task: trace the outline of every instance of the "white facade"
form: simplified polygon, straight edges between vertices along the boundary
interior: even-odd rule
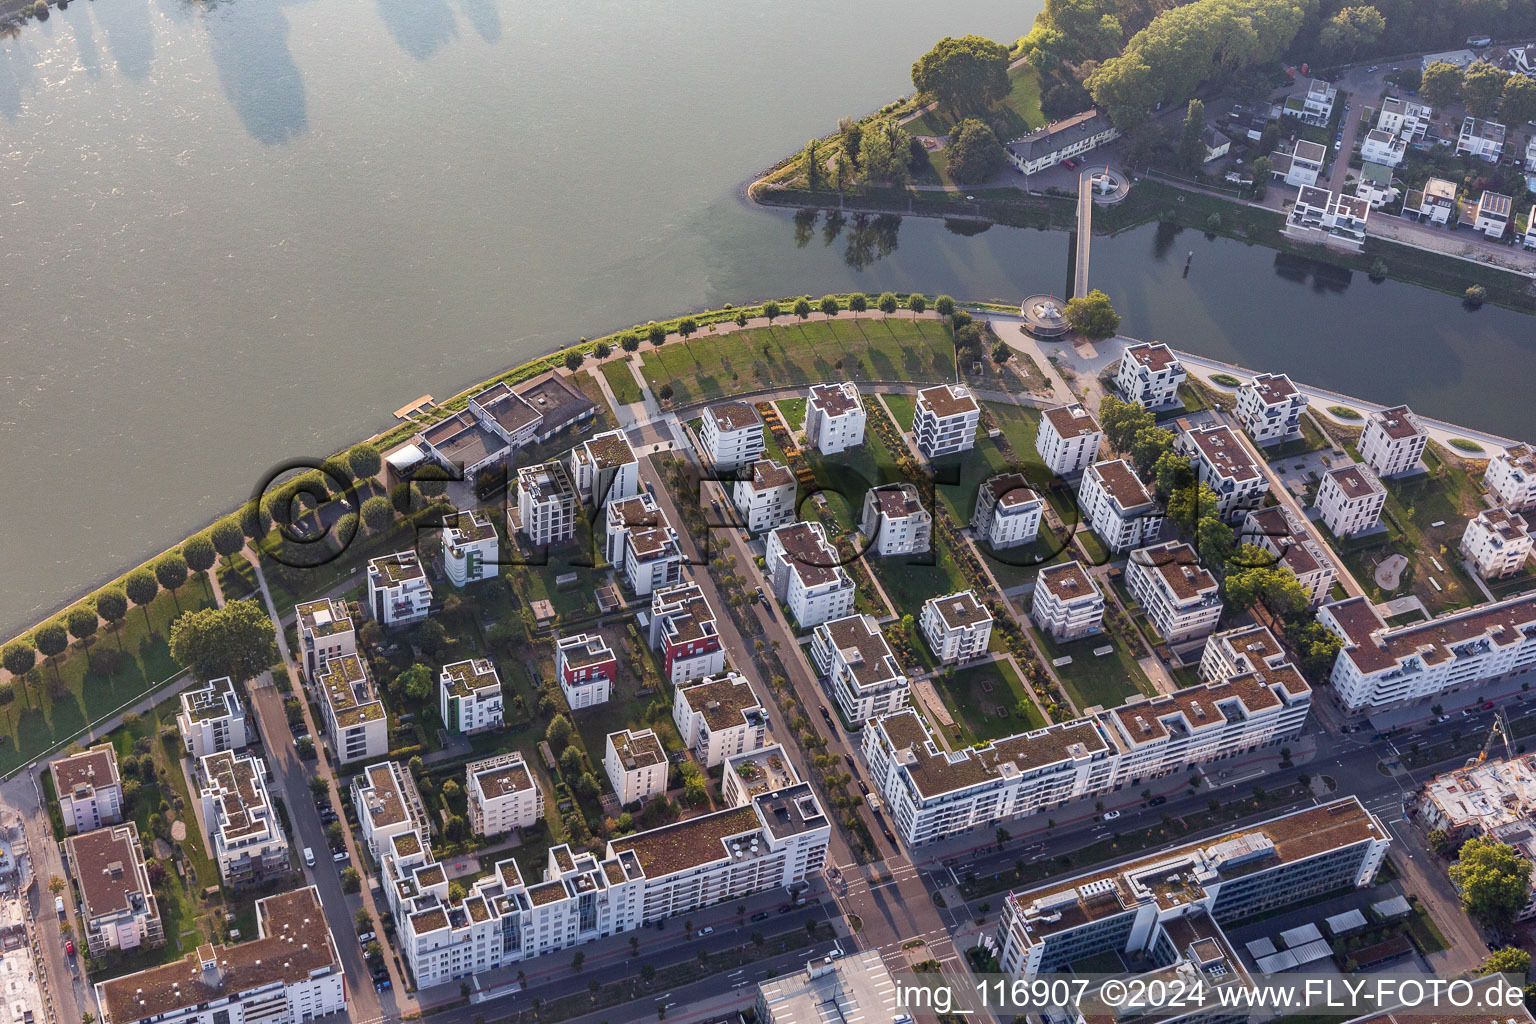
[[[607,703],[610,698],[618,661],[601,634],[580,633],[563,637],[556,642],[556,668],[563,694],[572,711]]]
[[[1301,101],[1300,116],[1302,120],[1315,125],[1325,125],[1330,120],[1337,94],[1337,88],[1331,83],[1321,79],[1311,79],[1308,84],[1307,92],[1296,97]]]
[[[980,414],[979,406],[966,387],[956,384],[944,384],[919,391],[915,408],[913,432],[920,452],[930,460],[970,449],[974,446],[975,434]]]
[[[495,667],[488,658],[478,658],[445,665],[441,671],[439,681],[440,713],[445,728],[451,732],[470,734],[501,727],[503,723],[503,700],[501,682]]]
[[[766,744],[768,720],[764,707],[747,680],[734,671],[711,677],[689,686],[677,688],[674,696],[673,719],[685,744],[706,767],[713,767],[727,757],[760,749]]]
[[[841,564],[841,557],[827,540],[823,527],[817,522],[801,522],[782,527],[769,534],[766,549],[765,562],[771,587],[776,598],[785,602],[798,625],[805,629],[852,613],[855,596],[855,584]]]
[[[794,521],[796,513],[796,500],[797,487],[794,475],[783,465],[773,460],[760,459],[752,463],[750,474],[735,482],[733,490],[733,503],[749,532],[755,534],[774,529]]]
[[[1238,389],[1235,413],[1249,436],[1256,443],[1262,446],[1276,444],[1301,436],[1300,422],[1302,414],[1308,403],[1307,397],[1298,391],[1286,374],[1260,374]]]
[[[1432,107],[1410,99],[1397,97],[1385,97],[1382,102],[1377,121],[1377,128],[1411,142],[1423,139],[1432,121]]]
[[[1327,157],[1327,149],[1322,145],[1306,140],[1299,140],[1290,153],[1272,153],[1273,172],[1292,187],[1315,186]]]
[[[65,860],[80,892],[81,945],[94,957],[112,950],[126,950],[164,945],[165,935],[158,903],[147,874],[140,834],[132,820],[67,837],[64,844]]]
[[[569,455],[569,472],[571,480],[583,503],[596,507],[635,496],[639,491],[638,461],[624,431],[613,430],[597,434],[572,448]]]
[[[368,564],[367,573],[369,606],[377,622],[385,628],[406,627],[423,621],[429,616],[432,599],[432,588],[424,573],[416,551],[408,550],[372,559]]]
[[[1005,154],[1020,173],[1030,175],[1046,170],[1068,159],[1082,156],[1101,145],[1117,138],[1120,134],[1107,117],[1095,108],[1090,108],[1062,120],[1046,125],[1006,144]]]
[[[1388,628],[1365,599],[1356,597],[1322,606],[1317,619],[1343,639],[1344,644],[1329,675],[1342,703],[1351,710],[1385,707],[1475,686],[1485,681],[1530,668],[1536,661],[1536,597],[1526,596],[1482,605],[1411,625]]]
[[[682,577],[683,556],[676,532],[649,492],[634,497],[608,503],[606,515],[606,555],[615,570],[620,573],[630,590],[638,596],[647,596],[657,588],[678,584]]]
[[[620,805],[628,805],[666,792],[669,767],[664,749],[652,730],[647,729],[637,732],[626,730],[608,734],[605,741],[604,767]]]
[[[1361,144],[1361,157],[1363,161],[1378,163],[1394,168],[1401,164],[1406,154],[1407,142],[1395,134],[1381,129],[1373,129],[1367,133]]]
[[[1041,418],[1036,435],[1035,447],[1045,464],[1056,476],[1065,477],[1077,473],[1096,460],[1103,436],[1099,425],[1081,404],[1074,404],[1046,410]]]
[[[1461,543],[1462,550],[1475,565],[1479,574],[1485,579],[1498,578],[1515,573],[1523,568],[1531,553],[1533,544],[1526,520],[1518,513],[1513,513],[1501,508],[1482,510],[1476,517],[1468,521]]]
[[[1305,526],[1295,518],[1285,506],[1277,505],[1248,512],[1243,525],[1236,539],[1239,544],[1252,544],[1274,555],[1278,567],[1290,570],[1300,584],[1308,591],[1311,605],[1319,604],[1328,597],[1337,575],[1332,561]]]
[[[181,710],[175,719],[187,753],[198,760],[210,754],[243,748],[249,742],[244,709],[230,677],[212,680],[202,687],[185,691],[179,697]]]
[[[910,685],[905,670],[895,657],[874,619],[870,616],[856,614],[816,626],[810,649],[812,661],[825,679],[846,719],[854,724],[906,708],[910,699]]]
[[[989,478],[979,486],[977,500],[970,524],[975,539],[989,543],[995,551],[1031,543],[1037,539],[1044,512],[1044,501],[1024,476],[1017,473],[1004,473]]]
[[[1490,458],[1483,482],[1494,499],[1493,504],[1514,511],[1524,512],[1536,506],[1536,454],[1529,445],[1522,444],[1513,447]]]
[[[1177,388],[1187,379],[1187,373],[1178,358],[1167,345],[1159,342],[1154,344],[1139,343],[1128,347],[1122,355],[1115,379],[1115,385],[1125,399],[1152,410],[1168,408],[1180,403]]]
[[[1260,506],[1268,492],[1267,481],[1257,461],[1239,436],[1226,426],[1212,426],[1187,432],[1178,437],[1176,444],[1179,451],[1190,456],[1200,481],[1212,489],[1217,497],[1219,517],[1229,521],[1240,519],[1245,513]]]
[[[1405,204],[1405,213],[1415,213],[1420,220],[1437,225],[1445,225],[1455,222],[1458,218],[1459,202],[1457,198],[1458,190],[1456,184],[1445,179],[1430,177],[1427,181],[1423,189],[1418,195],[1418,204],[1416,208],[1411,205],[1414,196],[1411,192]]]
[[[932,517],[922,504],[915,484],[903,482],[884,485],[867,490],[862,508],[860,530],[870,545],[869,550],[882,557],[925,553],[931,549]]]
[[[534,546],[563,545],[575,537],[580,499],[564,465],[556,460],[542,464],[523,467],[517,473],[517,522],[509,523],[509,530],[520,529]]]
[[[531,827],[544,815],[543,792],[518,750],[469,763],[466,767],[465,789],[471,828],[476,834],[492,837],[508,833],[513,829]]]
[[[762,457],[766,449],[763,424],[755,408],[746,402],[728,402],[706,408],[702,415],[700,438],[704,453],[717,470],[726,471],[754,462]]]
[[[495,577],[499,570],[499,536],[493,523],[475,510],[458,512],[446,522],[442,534],[442,550],[444,570],[450,582],[457,587]]]
[[[1490,239],[1500,240],[1508,230],[1513,217],[1513,201],[1509,196],[1485,191],[1479,199],[1474,218],[1474,228]]]
[[[1497,162],[1503,154],[1507,132],[1506,126],[1499,123],[1468,116],[1463,121],[1457,141],[1456,151],[1458,155],[1465,154],[1473,156],[1490,163]]]
[[[369,760],[385,756],[389,749],[388,722],[382,703],[376,695],[367,663],[356,654],[330,660],[312,685],[319,695],[325,732],[330,736],[337,759],[344,765],[359,760]]]
[[[1528,213],[1526,230],[1520,237],[1522,247],[1528,249],[1536,249],[1536,204],[1533,205]]]
[[[807,402],[804,426],[805,444],[815,447],[822,455],[832,455],[863,444],[866,425],[866,414],[856,387],[850,382],[818,384],[812,387]]]
[[[1163,519],[1150,494],[1125,460],[1109,460],[1090,465],[1083,475],[1078,492],[1083,518],[1111,551],[1118,552],[1129,550],[1140,545],[1144,539],[1155,537],[1161,528]]]
[[[55,791],[67,833],[89,832],[123,820],[123,795],[114,746],[104,741],[81,753],[56,759],[49,764]]]
[[[1101,632],[1106,600],[1098,585],[1075,560],[1043,568],[1038,575],[1032,598],[1030,616],[1035,625],[1058,642],[1065,642]]]
[[[649,631],[649,645],[662,653],[663,670],[673,686],[722,671],[725,664],[725,652],[719,636],[714,613],[698,584],[686,583],[674,587],[659,589],[653,593]]]
[[[1379,521],[1386,497],[1386,490],[1367,465],[1356,464],[1329,471],[1324,475],[1318,489],[1314,507],[1318,509],[1324,522],[1335,537],[1345,537],[1373,529]]]
[[[363,840],[375,862],[381,862],[392,848],[391,841],[397,836],[412,832],[425,836],[430,835],[429,820],[414,779],[405,767],[393,761],[384,761],[368,766],[352,779],[352,799]]]
[[[987,650],[994,618],[972,591],[968,590],[928,599],[923,606],[918,625],[934,656],[943,664],[962,662],[983,656]]]
[[[1368,413],[1366,425],[1357,444],[1361,459],[1380,477],[1393,477],[1414,471],[1420,467],[1420,460],[1428,440],[1427,430],[1406,405]]]
[[[345,603],[328,597],[295,606],[295,614],[300,653],[305,673],[312,681],[322,672],[330,660],[357,654],[356,628]]]
[[[1164,544],[1138,549],[1131,553],[1125,575],[1127,589],[1146,611],[1149,621],[1166,642],[1175,643],[1208,635],[1217,625],[1223,609],[1219,586],[1214,577],[1200,565],[1194,550],[1187,544],[1171,541]]]
[[[270,800],[267,785],[268,772],[263,761],[250,754],[224,751],[203,757],[199,762],[200,800],[203,820],[212,841],[214,857],[224,884],[232,886],[258,884],[286,875],[289,870],[289,844]]]

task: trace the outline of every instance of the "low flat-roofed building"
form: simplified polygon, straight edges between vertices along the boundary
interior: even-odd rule
[[[469,734],[501,727],[503,723],[503,699],[501,683],[496,668],[488,658],[476,658],[448,664],[442,668],[439,680],[440,712],[445,729],[455,732]]]
[[[1101,632],[1106,600],[1099,586],[1075,560],[1042,568],[1037,576],[1031,607],[1030,616],[1035,625],[1058,642],[1066,642]]]
[[[941,664],[951,664],[979,658],[986,653],[993,624],[992,614],[977,598],[974,591],[967,590],[928,599],[924,604],[919,620],[919,628],[933,653]]]
[[[331,738],[337,759],[343,764],[386,756],[389,747],[387,718],[382,702],[377,698],[367,664],[356,654],[330,660],[315,681],[321,706],[324,728]]]
[[[867,615],[855,614],[819,625],[814,630],[810,650],[813,663],[824,677],[846,719],[853,723],[861,723],[878,716],[895,712],[908,704],[910,697],[909,680],[873,618]]]
[[[203,686],[183,691],[179,698],[181,709],[176,718],[178,730],[188,753],[195,759],[222,751],[243,748],[249,741],[245,711],[230,677],[212,680]]]
[[[818,522],[797,522],[771,532],[766,543],[765,565],[773,595],[787,604],[798,626],[804,630],[824,622],[852,613],[855,597],[855,583],[842,564],[842,557],[828,540],[823,526]]]
[[[822,455],[832,455],[863,444],[866,425],[866,414],[854,383],[846,382],[822,383],[811,387],[807,401],[804,426],[805,444],[816,448]]]
[[[433,596],[431,585],[426,576],[416,551],[407,550],[374,558],[368,562],[367,573],[369,607],[380,625],[387,628],[410,626],[425,620],[429,615]]]
[[[1278,566],[1290,570],[1297,580],[1308,592],[1313,606],[1328,598],[1337,573],[1331,559],[1303,525],[1297,521],[1285,506],[1277,505],[1248,512],[1244,524],[1237,537],[1238,542],[1254,545],[1274,555]]]
[[[1179,435],[1176,442],[1177,450],[1191,458],[1200,482],[1206,484],[1217,495],[1218,515],[1228,521],[1240,520],[1247,512],[1260,506],[1268,492],[1268,484],[1257,459],[1236,433],[1223,424],[1188,431]]]
[[[1523,512],[1536,507],[1536,454],[1529,445],[1520,444],[1494,455],[1489,459],[1483,482],[1494,499],[1492,504],[1512,511]]]
[[[663,668],[670,683],[674,686],[722,671],[725,663],[725,652],[716,623],[715,614],[698,583],[687,582],[672,587],[658,589],[653,593],[649,629],[649,645],[662,653]]]
[[[1127,588],[1147,613],[1149,621],[1167,643],[1176,643],[1210,634],[1219,621],[1223,607],[1219,585],[1213,576],[1201,566],[1193,548],[1183,542],[1170,541],[1159,545],[1137,549],[1130,554],[1125,575]]]
[[[54,759],[49,765],[55,792],[67,833],[88,832],[123,820],[123,795],[114,746],[104,741],[78,754]]]
[[[727,471],[754,462],[762,457],[766,449],[763,423],[756,409],[749,402],[731,401],[708,407],[702,412],[700,434],[700,442],[709,461],[718,471]]]
[[[1235,413],[1250,438],[1261,447],[1282,443],[1301,436],[1301,416],[1308,403],[1308,398],[1297,389],[1286,374],[1258,374],[1238,389]]]
[[[1003,473],[991,477],[979,484],[976,504],[970,524],[975,539],[987,542],[995,551],[1035,542],[1044,513],[1044,500],[1023,475],[1018,473]]]
[[[1526,520],[1519,514],[1500,508],[1484,509],[1468,522],[1461,541],[1462,550],[1474,564],[1479,574],[1486,579],[1500,578],[1517,572],[1523,568],[1532,551],[1533,543]]]
[[[1151,494],[1125,459],[1115,459],[1092,464],[1083,474],[1078,493],[1084,520],[1113,553],[1127,551],[1158,535],[1162,527],[1163,517]]]
[[[130,821],[67,837],[64,844],[69,867],[79,885],[82,935],[86,949],[95,957],[110,951],[164,945],[165,936],[157,899],[147,875],[137,824]]]
[[[734,506],[745,522],[749,532],[753,534],[775,529],[795,520],[797,484],[794,476],[783,464],[767,459],[759,459],[752,463],[750,469],[734,484],[732,495]]]
[[[203,944],[180,960],[95,984],[95,993],[103,1024],[237,1024],[298,1024],[346,1011],[344,971],[315,886],[264,897],[256,903],[257,936],[247,941],[222,945]]]
[[[903,1016],[895,983],[879,951],[873,949],[836,958],[831,956],[809,961],[804,971],[760,982],[755,1007],[759,1024],[842,1024],[855,1021],[896,1022]]]
[[[1115,378],[1116,386],[1126,400],[1134,402],[1149,410],[1169,408],[1179,404],[1178,388],[1187,378],[1187,373],[1174,352],[1165,343],[1134,343],[1123,352]]]
[[[446,517],[442,534],[442,551],[444,572],[456,588],[495,577],[499,570],[499,537],[493,521],[474,510],[467,510]]]
[[[465,791],[467,795],[470,824],[474,833],[490,837],[504,834],[515,828],[529,828],[544,815],[543,792],[518,750],[471,762],[466,765]]]
[[[1044,410],[1036,435],[1035,448],[1049,470],[1058,477],[1071,476],[1096,461],[1103,435],[1099,424],[1080,402]]]
[[[1333,469],[1324,474],[1318,490],[1314,505],[1319,511],[1324,522],[1335,537],[1347,537],[1375,528],[1379,521],[1386,497],[1385,488],[1370,468],[1362,463]]]
[[[762,703],[746,679],[734,671],[710,677],[692,685],[677,688],[674,699],[673,719],[685,744],[706,767],[714,767],[726,757],[762,748],[766,743],[767,715]]]
[[[656,588],[675,585],[682,580],[683,555],[676,532],[650,493],[643,493],[637,496],[608,503],[606,514],[606,554],[609,562],[622,577],[631,591],[641,597],[650,595]]]
[[[517,473],[516,494],[516,523],[509,522],[509,529],[519,529],[534,546],[561,545],[569,542],[575,538],[580,499],[563,462],[552,461],[541,464],[522,467]]]
[[[970,449],[974,446],[975,432],[980,418],[980,408],[967,387],[957,384],[942,384],[919,391],[914,414],[913,432],[919,451],[930,460]]]
[[[383,761],[368,766],[351,780],[353,804],[362,836],[376,862],[381,862],[390,851],[389,843],[394,836],[407,832],[416,832],[423,836],[430,835],[430,821],[411,773],[397,762]]]
[[[1432,120],[1432,108],[1428,105],[1406,97],[1387,96],[1382,99],[1378,114],[1377,127],[1412,143],[1423,139]]]
[[[1440,225],[1455,224],[1459,219],[1459,201],[1457,197],[1457,184],[1446,179],[1431,177],[1426,182],[1422,190],[1410,190],[1405,198],[1404,211],[1432,224]]]
[[[297,605],[295,609],[300,652],[305,674],[313,681],[331,659],[357,654],[355,625],[346,603],[328,598],[324,598]]]
[[[639,493],[638,460],[623,430],[612,430],[597,434],[573,447],[569,454],[569,477],[584,504],[600,507],[606,503],[631,497]]]
[[[1392,477],[1416,471],[1422,466],[1420,460],[1428,440],[1428,433],[1418,418],[1406,405],[1368,412],[1366,425],[1358,441],[1358,450],[1363,461],[1380,477]]]
[[[1397,167],[1405,158],[1407,145],[1406,141],[1393,133],[1377,128],[1369,131],[1361,142],[1361,160],[1380,163],[1390,167]]]
[[[201,817],[212,839],[214,857],[224,884],[232,886],[257,885],[286,875],[289,870],[289,844],[270,799],[267,787],[267,771],[264,762],[248,753],[225,751],[204,756],[199,763]]]
[[[1067,159],[1085,154],[1102,144],[1117,138],[1120,134],[1107,115],[1091,106],[1086,110],[1043,126],[1007,143],[1003,150],[1020,174],[1029,175],[1043,171]]]
[[[1475,212],[1474,227],[1488,238],[1497,240],[1502,238],[1509,229],[1513,219],[1513,200],[1507,195],[1486,191],[1479,197]]]
[[[1503,155],[1507,133],[1507,127],[1500,123],[1474,117],[1468,115],[1463,121],[1457,140],[1456,149],[1458,155],[1464,154],[1473,156],[1486,162],[1496,163]]]
[[[620,804],[627,805],[664,793],[667,788],[669,764],[665,751],[655,733],[649,729],[637,731],[627,729],[607,734],[605,741],[604,767]]]
[[[596,633],[581,633],[561,637],[556,644],[556,670],[562,690],[571,709],[577,710],[605,703],[609,700],[617,671],[617,660],[603,635]]]
[[[931,548],[932,516],[923,505],[917,487],[908,481],[872,487],[865,493],[859,529],[870,542],[870,550],[882,557],[927,553]]]

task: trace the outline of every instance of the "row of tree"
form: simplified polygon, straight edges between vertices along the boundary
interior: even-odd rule
[[[1521,125],[1536,118],[1536,82],[1522,75],[1509,73],[1486,61],[1478,61],[1464,70],[1445,62],[1433,62],[1423,72],[1420,89],[1426,100],[1437,109],[1461,101],[1469,114],[1482,118],[1492,118],[1496,115],[1509,125]]]

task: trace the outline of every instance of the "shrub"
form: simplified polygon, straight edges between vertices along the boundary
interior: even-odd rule
[[[1387,263],[1382,259],[1378,257],[1373,261],[1369,275],[1373,281],[1378,281],[1385,280],[1389,275],[1389,269]]]
[[[1465,305],[1471,308],[1476,308],[1482,305],[1486,299],[1487,292],[1485,287],[1481,285],[1472,285],[1465,290],[1463,300]]]
[[[1334,416],[1341,419],[1352,419],[1357,420],[1362,418],[1359,412],[1349,407],[1338,405],[1328,406],[1328,412]]]
[[[1210,378],[1211,382],[1226,388],[1237,388],[1241,386],[1242,382],[1237,378],[1231,375],[1223,373],[1213,374]]]
[[[1479,453],[1484,451],[1482,446],[1470,440],[1462,438],[1452,438],[1449,443],[1453,447],[1461,451],[1472,453]]]
[[[1205,223],[1206,231],[1212,233],[1219,231],[1222,225],[1222,221],[1219,213],[1212,213],[1207,218]]]

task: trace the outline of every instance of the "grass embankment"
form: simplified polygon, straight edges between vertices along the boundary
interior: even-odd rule
[[[640,402],[643,396],[639,386],[630,368],[628,360],[616,359],[602,364],[602,372],[617,401],[621,404],[630,404]]]

